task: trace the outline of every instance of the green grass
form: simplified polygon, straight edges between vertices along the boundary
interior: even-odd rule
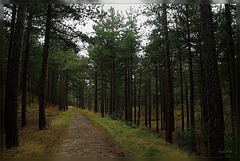
[[[86,110],[82,110],[95,124],[103,128],[121,147],[130,153],[131,156],[136,157],[147,158],[151,157],[158,158],[162,157],[165,158],[188,158],[193,157],[188,154],[188,152],[181,150],[175,145],[170,144],[165,141],[164,138],[159,137],[159,135],[146,129],[143,127],[138,127],[135,125],[130,125],[122,121],[117,120],[113,120],[108,117],[102,118],[101,119],[100,114],[96,114],[90,111]]]

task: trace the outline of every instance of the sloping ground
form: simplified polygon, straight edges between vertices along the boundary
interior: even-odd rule
[[[123,121],[115,120],[110,119],[109,117],[101,118],[99,113],[96,114],[90,111],[86,110],[80,110],[82,111],[92,120],[93,120],[95,124],[101,127],[123,148],[130,153],[131,156],[136,157],[146,158],[150,157],[159,158],[190,158],[195,157],[188,154],[188,152],[180,149],[175,145],[172,145],[166,142],[163,137],[157,134],[142,127],[136,127],[138,126],[132,124],[128,124]]]
[[[19,108],[18,124],[19,126],[19,146],[8,150],[3,150],[3,157],[18,157],[22,158],[22,157],[26,158],[31,157],[52,157],[56,151],[56,147],[58,147],[62,140],[62,138],[66,132],[71,120],[71,111],[59,111],[57,107],[50,107],[46,108],[46,112],[47,128],[44,130],[38,130],[38,104],[35,98],[35,103],[31,103],[31,107],[27,107],[27,124],[25,127],[21,127],[21,105]]]
[[[75,108],[71,108],[70,111],[71,110],[73,114],[72,118],[71,125],[66,134],[63,142],[56,154],[58,158],[66,158],[72,157],[70,158],[83,157],[91,158],[98,157],[110,158],[117,157],[123,157],[128,156],[128,154],[122,150],[119,146],[115,144],[113,140],[101,129],[93,124],[93,123],[84,113],[79,110]]]

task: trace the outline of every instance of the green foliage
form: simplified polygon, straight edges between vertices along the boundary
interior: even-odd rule
[[[145,155],[147,157],[153,158],[157,156],[158,155],[160,155],[161,151],[155,148],[151,147],[147,150],[147,151]]]
[[[109,115],[110,118],[114,120],[121,120],[122,116],[123,118],[123,113],[117,113],[119,114],[115,113],[111,113],[113,114]]]
[[[194,147],[192,143],[192,139],[193,141],[191,131],[177,131],[177,141],[178,147],[187,151],[191,151],[195,148]]]

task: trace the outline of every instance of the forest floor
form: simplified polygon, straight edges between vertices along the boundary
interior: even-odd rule
[[[100,113],[95,113],[92,111],[87,110],[77,109],[83,112],[93,121],[95,125],[102,128],[107,134],[111,136],[116,143],[126,151],[127,151],[130,157],[137,158],[189,158],[195,158],[196,156],[189,154],[188,151],[185,151],[178,148],[177,145],[166,142],[162,134],[158,134],[155,132],[149,130],[143,126],[138,126],[134,124],[119,120],[112,119],[107,115],[102,119]]]
[[[69,127],[62,144],[58,150],[56,154],[56,157],[64,158],[67,157],[85,157],[89,158],[96,157],[113,158],[118,157],[123,157],[130,156],[126,152],[115,143],[112,138],[108,135],[100,128],[93,124],[93,123],[86,115],[86,114],[79,110],[75,108],[71,108],[68,110],[71,110],[72,114],[72,118],[70,127]]]

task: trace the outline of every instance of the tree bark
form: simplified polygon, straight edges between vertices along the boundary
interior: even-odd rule
[[[148,88],[147,84],[148,82],[146,78],[145,89],[145,126],[147,127],[148,126],[147,119],[147,108],[148,104],[146,103],[148,103],[147,99],[148,100],[147,96]]]
[[[189,123],[189,110],[188,97],[188,91],[187,80],[185,83],[185,89],[186,99],[186,103],[187,117],[187,128],[189,131],[189,126],[190,128]]]
[[[136,74],[134,77],[134,122],[136,125],[137,119],[137,115],[136,117],[137,113],[137,97],[136,99],[137,96],[136,91],[137,93],[136,88]]]
[[[201,4],[200,7],[201,20],[202,24],[203,44],[203,65],[205,73],[206,87],[206,91],[207,103],[209,119],[208,125],[209,137],[209,157],[225,157],[224,150],[224,125],[223,110],[222,97],[222,93],[219,80],[218,71],[217,59],[215,42],[214,37],[214,33],[212,16],[210,4]]]
[[[182,131],[184,131],[184,109],[183,94],[183,88],[182,73],[182,59],[180,51],[179,52],[179,56],[180,70],[180,84],[181,98],[181,104],[182,118]]]
[[[127,73],[127,69],[125,69],[125,121],[128,121],[128,88]]]
[[[26,126],[26,114],[27,98],[28,81],[29,69],[29,50],[31,35],[32,18],[32,14],[33,13],[29,12],[28,23],[27,33],[25,55],[24,67],[23,71],[22,86],[22,127]],[[30,96],[30,91],[29,93],[29,98]]]
[[[155,88],[156,91],[155,96],[156,94],[155,98],[156,106],[156,131],[159,132],[159,110],[158,95],[158,67],[156,63],[155,68],[155,75],[156,83],[155,81],[156,85],[155,83],[156,89]]]
[[[94,78],[95,82],[94,86],[95,84],[95,101],[94,112],[97,113],[97,103],[98,105],[97,98],[97,71],[95,68],[95,73]]]
[[[173,89],[171,71],[170,60],[169,43],[169,39],[167,23],[167,5],[165,4],[163,4],[163,24],[165,43],[165,66],[166,90],[166,107],[167,111],[166,124],[166,141],[172,143],[172,135],[174,118],[173,117],[174,108],[173,101]]]
[[[148,87],[149,85],[148,91],[149,89],[149,96],[148,94],[149,98],[149,120],[148,118],[149,123],[149,127],[151,130],[151,113],[152,115],[151,107],[152,109],[151,104],[151,83],[150,70],[148,74],[149,75],[148,82]]]
[[[17,19],[14,36],[12,44],[14,45],[11,47],[15,49],[11,51],[11,58],[9,64],[8,74],[6,87],[5,90],[5,107],[4,120],[5,134],[5,138],[6,148],[9,149],[13,147],[15,147],[19,145],[18,131],[17,121],[18,111],[18,100],[19,90],[20,70],[21,66],[22,50],[24,33],[26,16],[27,9],[27,5],[19,5]]]
[[[140,125],[140,120],[141,106],[141,70],[140,68],[139,75],[139,94],[138,98],[139,96],[138,100],[139,98],[138,109],[138,120],[137,124]]]
[[[42,130],[46,128],[45,107],[46,104],[44,99],[45,97],[46,84],[47,74],[47,67],[48,61],[49,47],[50,37],[51,19],[51,4],[48,4],[47,19],[46,26],[45,39],[43,55],[42,63],[41,76],[40,80],[39,103],[39,129]]]
[[[104,86],[103,81],[103,70],[101,70],[101,116],[103,119],[104,115],[104,95],[103,90]]]
[[[235,49],[233,37],[233,30],[231,24],[232,24],[232,20],[230,8],[230,4],[225,4],[226,20],[227,39],[227,49],[228,61],[229,71],[230,69],[229,76],[230,96],[231,106],[232,120],[232,124],[233,140],[235,140],[235,123],[236,117],[235,119],[236,109],[236,62],[235,53],[236,55]]]
[[[17,6],[14,4],[13,3],[12,14],[11,26],[10,35],[9,43],[8,56],[7,69],[7,73],[6,77],[7,75],[6,79],[8,80],[9,69],[12,52],[13,42],[15,30],[16,16],[17,10],[16,12]],[[8,83],[8,81],[6,81],[6,86]]]

